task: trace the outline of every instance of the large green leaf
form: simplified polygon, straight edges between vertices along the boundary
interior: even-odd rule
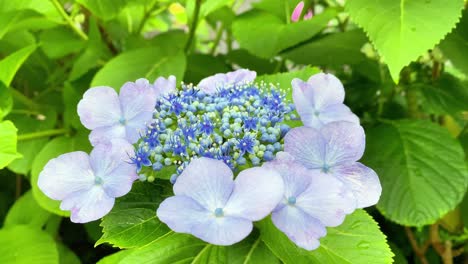
[[[251,236],[241,242],[228,247],[208,244],[190,235],[170,232],[166,235],[143,247],[129,251],[125,251],[122,255],[113,257],[114,261],[106,260],[101,263],[117,263],[121,264],[134,263],[148,263],[161,264],[184,263],[203,264],[207,263],[226,264],[274,264],[280,262],[259,238],[258,235]]]
[[[50,20],[41,14],[36,12],[32,10],[26,9],[27,10],[11,11],[0,14],[0,25],[3,25],[0,29],[0,40],[6,34],[10,32],[13,33],[20,30],[30,30],[45,29],[53,27],[57,25],[57,23]]]
[[[327,35],[322,38],[309,42],[303,45],[301,45],[282,54],[285,58],[290,59],[297,63],[318,66],[324,65],[327,66],[340,66],[344,64],[357,64],[365,60],[365,56],[360,50],[367,41],[365,34],[360,30],[353,30],[340,33],[335,33]]]
[[[364,159],[364,163],[375,169],[381,180],[383,191],[377,207],[386,217],[400,224],[412,226],[420,226],[434,223],[438,219],[456,207],[463,197],[466,191],[468,183],[468,173],[464,159],[464,153],[459,143],[450,134],[446,129],[428,121],[403,120],[389,122],[368,130],[367,141],[367,147]]]
[[[10,86],[11,81],[20,67],[23,63],[36,48],[36,45],[32,45],[21,49],[11,54],[0,61],[0,82],[3,82],[6,86]]]
[[[54,59],[63,57],[72,53],[75,53],[81,50],[85,44],[85,42],[83,39],[79,38],[77,34],[67,27],[63,26],[64,27],[58,27],[44,31],[40,35],[41,49],[45,52],[47,56]]]
[[[10,209],[5,219],[4,223],[4,227],[10,227],[16,225],[28,225],[34,227],[38,230],[41,230],[51,215],[50,213],[40,207],[35,200],[33,196],[31,191],[29,191],[19,198]]]
[[[35,229],[29,226],[22,225],[18,225],[10,228],[2,229],[0,231],[0,256],[0,263],[31,264],[31,263],[38,264],[50,264],[59,263],[59,259],[57,249],[54,241],[51,236],[41,230]]]
[[[146,78],[150,80],[150,82],[154,81],[157,77],[162,76],[166,77],[170,75],[176,76],[177,80],[181,80],[185,71],[186,61],[184,54],[180,50],[176,50],[172,47],[160,46],[154,46],[156,47],[145,48],[124,52],[111,60],[96,74],[92,82],[91,86],[98,86],[103,85],[110,86],[116,89],[120,89],[123,84],[128,81],[134,81],[139,78]]]
[[[33,195],[40,206],[48,211],[61,216],[68,216],[70,215],[68,211],[63,211],[59,208],[60,202],[51,199],[44,194],[38,187],[37,183],[40,172],[50,159],[55,158],[62,154],[69,152],[78,150],[89,151],[90,147],[86,133],[79,133],[72,137],[64,136],[55,138],[48,143],[44,147],[37,155],[33,162],[31,172],[31,182]]]
[[[192,54],[187,59],[187,69],[185,75],[185,82],[197,84],[200,80],[211,75],[222,72],[227,72],[231,70],[226,64],[223,60],[218,57],[216,57],[204,54]]]
[[[279,52],[309,39],[326,27],[328,22],[336,15],[336,11],[332,9],[328,9],[323,13],[316,16],[312,19],[289,24],[287,24],[275,15],[262,11],[255,10],[244,14],[238,17],[232,26],[233,34],[239,43],[241,47],[260,57],[266,58],[270,58],[274,56]]]
[[[261,231],[261,238],[274,254],[282,260],[286,264],[316,263],[339,264],[353,263],[357,264],[366,263],[391,263],[393,255],[386,241],[386,236],[380,231],[376,222],[364,210],[358,210],[347,217],[343,224],[335,228],[328,228],[326,236],[320,240],[320,247],[313,251],[307,251],[298,247],[292,242],[280,231],[274,226],[270,218],[264,220],[258,224]]]
[[[157,181],[157,183],[139,182],[135,183],[130,193],[116,200],[116,202],[111,212],[103,218],[101,225],[103,228],[103,236],[96,242],[96,246],[103,243],[109,243],[117,247],[124,248],[132,248],[145,246],[153,241],[166,234],[170,231],[166,225],[159,221],[156,215],[156,210],[161,201],[166,197],[170,195],[172,189],[168,181]]]
[[[11,114],[10,118],[15,124],[18,129],[18,135],[32,133],[54,128],[57,122],[57,113],[52,109],[40,113],[39,117],[22,114]],[[14,172],[20,174],[27,175],[31,169],[33,162],[37,155],[49,140],[47,137],[18,141],[17,150],[22,156],[21,158],[15,160],[7,166],[8,168]]]
[[[352,20],[364,29],[372,42],[384,61],[388,64],[393,79],[398,83],[400,70],[423,54],[428,50],[434,47],[444,36],[452,30],[459,18],[464,5],[464,0],[453,0],[449,1],[443,0],[390,0],[377,0],[373,1],[363,0],[350,0],[346,2],[346,9]]]
[[[0,123],[0,169],[2,169],[12,162],[14,160],[22,156],[17,152],[17,129],[11,121],[4,121]]]
[[[468,75],[468,55],[466,51],[468,50],[468,9],[465,9],[464,13],[462,18],[458,24],[455,30],[448,35],[446,37],[440,44],[440,47],[445,55],[446,55],[455,66]]]

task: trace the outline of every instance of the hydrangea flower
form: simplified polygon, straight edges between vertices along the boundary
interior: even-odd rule
[[[146,79],[138,79],[135,83],[131,82],[126,83],[121,87],[119,95],[112,87],[102,86],[91,88],[86,91],[78,105],[78,114],[83,125],[88,129],[92,130],[89,136],[90,142],[94,146],[101,142],[109,140],[113,138],[120,138],[125,139],[131,143],[135,143],[140,138],[140,131],[146,128],[146,122],[151,121],[154,108],[156,101],[156,88],[153,88]]]
[[[116,197],[122,196],[126,194],[130,191],[133,181],[137,178],[135,166],[129,163],[129,156],[133,151],[133,146],[124,140],[120,139],[114,139],[107,142],[98,144],[89,155],[85,152],[79,151],[63,154],[56,158],[49,161],[39,175],[38,184],[39,188],[49,197],[55,200],[61,200],[60,209],[71,211],[71,221],[77,223],[83,223],[96,220],[104,216],[112,209]]]
[[[219,87],[231,86],[243,84],[253,82],[256,77],[256,72],[245,69],[241,69],[226,73],[221,73],[202,79],[197,86],[199,89],[208,94],[213,94],[217,92]]]
[[[191,234],[207,242],[217,245],[231,245],[240,241],[249,235],[253,228],[252,221],[257,221],[267,216],[281,200],[284,190],[283,182],[280,175],[276,171],[259,167],[243,170],[233,181],[233,174],[230,168],[222,161],[208,158],[199,158],[192,161],[178,178],[174,186],[175,196],[169,197],[161,203],[157,211],[158,218],[176,232]]]
[[[159,98],[154,109],[154,117],[136,145],[136,155],[133,161],[137,166],[143,178],[153,179],[156,174],[168,167],[177,167],[176,174],[181,172],[193,157],[207,157],[222,160],[233,169],[248,164],[258,165],[262,162],[271,160],[276,152],[282,149],[282,139],[289,128],[284,122],[291,119],[292,105],[285,100],[286,95],[274,89],[250,83],[236,85],[218,86],[216,94],[208,94],[202,91],[197,87],[182,85],[182,89],[167,96]]]
[[[305,127],[300,127],[290,130],[284,139],[284,151],[289,153],[300,163],[308,169],[335,177],[344,182],[347,187],[351,189],[356,198],[358,208],[367,207],[376,204],[379,199],[381,192],[381,187],[378,176],[372,169],[365,166],[357,161],[362,157],[365,147],[365,136],[363,128],[359,125],[354,123],[342,121],[325,124],[321,129],[317,129]]]
[[[335,121],[347,121],[359,124],[359,119],[347,106],[343,104],[345,96],[344,88],[340,80],[331,74],[320,73],[312,76],[305,82],[296,78],[292,81],[293,94],[292,94],[294,103],[297,111],[304,125],[308,127],[319,128],[325,124]]]
[[[356,206],[356,201],[351,191],[338,179],[307,169],[299,163],[295,162],[293,157],[287,153],[283,152],[278,152],[276,160],[266,163],[263,167],[274,169],[279,172],[283,179],[285,189],[282,200],[272,213],[272,220],[275,226],[287,235],[295,244],[307,250],[311,250],[316,249],[319,245],[319,238],[326,236],[326,226],[338,226],[344,221],[346,214],[353,212]]]

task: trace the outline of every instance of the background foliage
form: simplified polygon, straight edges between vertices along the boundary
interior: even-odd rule
[[[467,156],[468,146],[468,10],[463,0],[306,0],[302,16],[310,9],[314,14],[312,19],[291,23],[290,15],[299,0],[189,0],[183,1],[159,0],[0,0],[0,170],[0,246],[0,263],[192,263],[391,263],[466,263],[468,246]],[[231,247],[212,246],[188,235],[173,233],[156,218],[155,211],[159,203],[171,190],[166,181],[136,183],[128,196],[118,199],[111,213],[99,221],[83,225],[72,224],[57,204],[41,193],[37,186],[38,175],[47,161],[63,153],[76,150],[90,151],[86,130],[79,121],[75,108],[83,93],[91,86],[108,85],[118,89],[124,82],[143,77],[152,80],[159,76],[175,75],[178,81],[197,83],[201,78],[219,72],[224,72],[240,67],[257,71],[260,80],[274,83],[288,91],[293,77],[305,79],[320,69],[337,75],[344,83],[347,95],[346,104],[359,115],[367,133],[367,148],[363,162],[377,171],[383,186],[382,198],[376,207],[358,211],[348,217],[343,225],[329,229],[318,250],[307,252],[296,247],[266,219],[256,225],[258,230],[246,240]]]

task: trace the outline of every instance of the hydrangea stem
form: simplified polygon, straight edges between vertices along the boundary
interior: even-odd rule
[[[70,17],[65,11],[62,6],[58,0],[50,0],[60,14],[66,21],[73,31],[81,38],[86,41],[88,40],[88,36],[78,27],[76,25]]]
[[[67,129],[65,129],[61,128],[63,129],[58,129],[48,130],[30,133],[19,135],[18,136],[18,141],[21,141],[34,139],[39,138],[52,136],[65,134],[69,132],[69,130]]]
[[[190,50],[195,34],[198,23],[199,16],[201,4],[202,0],[195,0],[195,5],[192,22],[190,29],[189,36],[186,44],[185,51],[187,54]]]

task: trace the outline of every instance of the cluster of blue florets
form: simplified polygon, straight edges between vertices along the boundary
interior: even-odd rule
[[[214,94],[209,94],[192,85],[182,85],[182,89],[159,99],[155,108],[153,121],[142,134],[141,138],[137,144],[136,155],[133,160],[137,167],[140,174],[140,179],[152,181],[157,174],[165,169],[164,174],[170,173],[174,181],[193,157],[206,157],[218,159],[223,161],[234,170],[247,166],[256,166],[263,162],[272,160],[277,152],[283,149],[282,138],[291,128],[283,122],[296,118],[292,113],[294,106],[285,100],[285,93],[272,87],[268,87],[264,84],[250,84],[222,87]]]

